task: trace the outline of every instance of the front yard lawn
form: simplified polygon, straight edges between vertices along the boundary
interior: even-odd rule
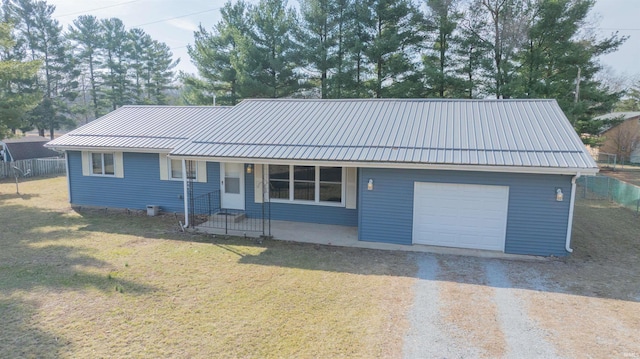
[[[278,357],[400,357],[402,348],[402,338],[407,328],[406,309],[410,304],[415,265],[406,253],[337,248],[271,241],[259,244],[247,239],[223,239],[178,232],[177,218],[170,215],[152,218],[140,215],[94,211],[75,212],[67,205],[66,178],[34,179],[19,184],[22,195],[16,195],[13,182],[0,182],[0,354],[1,358],[108,357],[257,357],[261,358]]]
[[[450,255],[382,251],[301,244],[268,240],[260,244],[248,239],[225,239],[179,232],[176,216],[149,217],[139,214],[97,210],[75,212],[68,206],[65,177],[44,179],[32,179],[20,184],[20,196],[11,181],[0,182],[0,358],[100,358],[104,357],[191,358],[409,358],[417,350],[433,348],[434,357],[535,357],[537,353],[554,353],[546,357],[579,358],[640,357],[640,220],[633,212],[608,201],[577,199],[572,244],[575,252],[566,258],[537,261],[496,259]]]

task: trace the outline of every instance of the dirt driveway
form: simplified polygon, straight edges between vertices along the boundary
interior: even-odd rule
[[[503,260],[428,254],[415,254],[419,270],[414,288],[415,298],[409,313],[410,330],[405,337],[403,355],[407,358],[640,358],[640,220],[631,212],[604,201],[583,201],[577,201],[573,245],[575,251],[569,258],[535,262]]]

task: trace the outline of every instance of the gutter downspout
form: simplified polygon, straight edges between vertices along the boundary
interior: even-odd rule
[[[188,192],[188,185],[186,171],[186,160],[182,158],[182,163],[183,185],[183,193],[184,205],[185,221],[184,228],[189,227],[189,208],[188,203],[189,205]]]
[[[574,252],[570,245],[571,245],[572,226],[574,210],[575,199],[576,185],[576,180],[582,176],[579,172],[574,176],[572,177],[571,184],[572,184],[571,191],[570,207],[569,211],[567,232],[565,246],[565,250],[570,253]]]
[[[68,200],[71,205],[72,203],[72,199],[71,184],[71,180],[69,168],[70,161],[68,155],[68,153],[65,149],[64,153],[64,157],[66,170],[67,183],[68,191]]]

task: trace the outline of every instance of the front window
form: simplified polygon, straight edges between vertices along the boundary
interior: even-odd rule
[[[114,176],[115,174],[114,157],[114,153],[91,153],[91,166],[93,175]]]
[[[342,167],[320,167],[319,192],[319,200],[322,201],[342,203]]]
[[[301,202],[326,203],[343,204],[343,167],[308,166],[288,165],[269,165],[269,191],[271,199]]]
[[[170,159],[170,171],[171,179],[179,180],[183,180],[182,169],[182,160],[174,159]],[[195,161],[187,160],[185,164],[187,172],[187,179],[196,179],[196,165]]]
[[[289,199],[290,175],[290,166],[286,165],[270,165],[269,170],[270,198],[281,199]]]
[[[293,166],[294,170],[294,200],[300,200],[315,201],[315,167],[311,166]]]

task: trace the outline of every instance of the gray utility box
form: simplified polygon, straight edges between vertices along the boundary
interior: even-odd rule
[[[146,206],[147,210],[147,215],[150,216],[154,216],[158,215],[160,210],[160,206],[156,205],[148,205]]]

